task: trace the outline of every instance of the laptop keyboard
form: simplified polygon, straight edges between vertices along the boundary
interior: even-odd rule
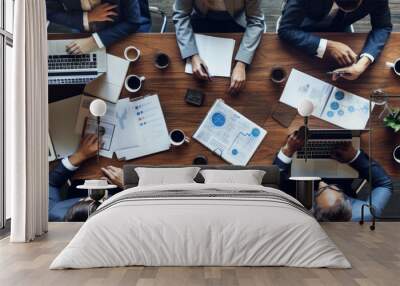
[[[82,84],[86,84],[93,80],[97,78],[97,76],[91,77],[85,77],[79,76],[81,77],[71,78],[72,77],[64,78],[53,78],[49,77],[48,80],[48,84],[51,85],[71,85],[69,84],[75,85]]]
[[[333,150],[337,145],[342,143],[349,142],[349,140],[315,140],[311,140],[313,141],[308,141],[307,150],[307,158],[312,159],[327,159],[331,158],[331,154]],[[299,159],[305,158],[305,151],[304,146],[302,149],[297,152],[297,158],[301,158]]]
[[[87,69],[93,69],[97,68],[97,59],[96,54],[85,54],[81,55],[48,55],[48,70],[66,70]]]

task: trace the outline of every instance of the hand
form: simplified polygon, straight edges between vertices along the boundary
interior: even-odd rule
[[[123,188],[124,185],[123,180],[123,170],[120,168],[119,168],[112,166],[108,166],[106,167],[101,169],[107,178],[111,183],[116,185],[121,188]]]
[[[294,153],[301,149],[304,145],[305,139],[305,128],[303,125],[300,129],[294,132],[288,136],[287,141],[285,145],[282,149],[282,151],[286,156],[291,157],[295,154]]]
[[[346,74],[340,75],[334,73],[332,76],[332,80],[335,81],[339,78],[342,77],[348,80],[355,80],[367,69],[371,62],[367,57],[363,57],[355,64],[351,65],[351,66],[335,70],[336,73],[342,72]]]
[[[208,68],[205,63],[200,57],[200,56],[196,54],[197,55],[193,55],[191,59],[193,73],[195,76],[195,77],[201,80],[211,80],[211,79],[208,73]],[[205,68],[206,70],[203,69]]]
[[[333,159],[334,159],[342,163],[347,163],[354,159],[357,154],[357,152],[354,148],[351,142],[345,142],[336,146],[331,155]]]
[[[69,160],[73,166],[78,166],[85,161],[90,158],[96,155],[97,154],[98,146],[98,140],[96,135],[92,134],[85,136],[80,143],[78,149],[74,154],[69,157]]]
[[[77,39],[71,43],[66,47],[66,51],[70,54],[76,55],[81,54],[86,54],[91,52],[97,49],[98,47],[96,42],[94,38],[93,37],[89,37],[87,38]]]
[[[228,92],[231,94],[236,94],[244,87],[246,79],[246,64],[243,63],[238,61],[235,66],[232,73],[231,82]]]
[[[357,56],[355,52],[348,46],[347,45],[340,42],[332,41],[329,40],[327,44],[326,51],[326,55],[333,59],[342,66],[347,66],[352,64],[356,62],[357,58]]]
[[[116,5],[112,5],[108,3],[104,3],[95,7],[94,9],[88,12],[88,19],[89,23],[96,22],[102,22],[109,21],[113,22],[114,20],[110,17],[113,16],[117,16],[118,14],[114,11],[113,10],[118,6]]]

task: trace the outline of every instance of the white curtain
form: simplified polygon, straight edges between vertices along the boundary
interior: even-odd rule
[[[48,101],[47,86],[47,41],[45,0],[17,0],[15,6],[13,52],[14,68],[12,78],[13,93],[6,98],[6,186],[11,192],[12,209],[11,214],[11,233],[10,242],[28,242],[47,231],[48,223],[48,164],[47,160],[48,152],[47,142],[48,118],[47,105]]]

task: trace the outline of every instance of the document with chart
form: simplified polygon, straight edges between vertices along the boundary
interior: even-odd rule
[[[193,136],[194,140],[195,139],[225,160],[231,164],[245,166],[247,164],[266,135],[267,131],[251,121],[229,106],[225,104],[222,99],[217,99],[201,124]]]
[[[313,115],[316,117],[346,129],[356,130],[365,128],[369,118],[370,111],[369,100],[338,88],[334,86],[295,69],[292,70],[280,100],[279,101],[295,108],[305,99],[313,101],[314,109]],[[372,104],[372,110],[374,105]]]

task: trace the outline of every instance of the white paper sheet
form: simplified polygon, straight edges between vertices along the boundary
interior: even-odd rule
[[[235,40],[231,39],[222,38],[203,35],[199,34],[195,34],[195,39],[198,50],[200,56],[206,64],[208,68],[210,76],[215,77],[231,77],[231,68],[233,55],[235,44]],[[193,73],[192,68],[191,62],[192,61],[188,60],[185,68],[185,72],[191,74]]]

